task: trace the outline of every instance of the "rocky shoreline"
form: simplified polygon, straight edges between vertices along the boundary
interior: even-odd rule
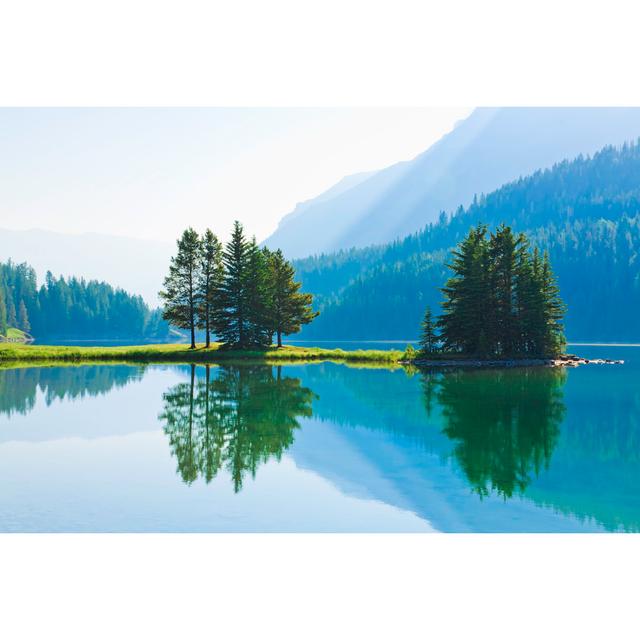
[[[525,359],[521,358],[493,360],[471,359],[435,359],[429,360],[427,359],[415,360],[410,363],[400,363],[405,364],[412,364],[421,367],[453,367],[476,368],[506,368],[540,366],[545,367],[575,367],[586,364],[609,365],[617,365],[624,364],[624,360],[600,359],[589,359],[567,354],[556,358],[537,358]]]

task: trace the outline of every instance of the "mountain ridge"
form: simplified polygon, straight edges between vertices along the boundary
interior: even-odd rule
[[[450,132],[413,159],[399,162],[375,172],[365,180],[330,199],[320,197],[306,201],[304,209],[291,219],[287,214],[278,229],[262,243],[271,248],[281,248],[288,258],[294,259],[390,242],[420,230],[427,223],[436,221],[440,212],[471,204],[474,196],[490,192],[507,183],[582,153],[593,153],[607,144],[619,144],[640,137],[640,108],[567,108],[563,107],[537,108],[513,108],[480,108],[455,126]]]

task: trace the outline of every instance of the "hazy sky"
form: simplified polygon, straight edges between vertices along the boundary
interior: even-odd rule
[[[39,228],[64,232],[96,232],[173,241],[179,232],[189,224],[200,230],[208,225],[224,239],[234,218],[243,222],[248,233],[262,240],[274,230],[280,218],[292,210],[296,203],[318,195],[346,175],[379,168],[416,156],[453,127],[454,123],[471,112],[467,108],[259,109],[186,109],[182,108],[94,109],[4,109],[0,109],[0,228],[21,229]]]

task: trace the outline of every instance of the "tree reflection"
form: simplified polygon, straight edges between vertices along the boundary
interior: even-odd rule
[[[254,476],[259,465],[273,457],[279,460],[282,454],[293,442],[293,430],[299,427],[298,418],[312,415],[312,401],[315,396],[311,390],[301,386],[299,379],[282,376],[281,367],[276,367],[275,377],[272,367],[263,365],[223,366],[212,371],[209,365],[205,367],[203,378],[196,376],[196,366],[191,364],[189,381],[176,385],[163,395],[164,409],[160,417],[164,422],[164,431],[168,437],[172,453],[177,459],[178,471],[184,482],[190,484],[199,477],[209,483],[223,467],[230,473],[236,493],[240,490],[247,472]]]
[[[434,391],[442,412],[444,425],[443,432],[455,442],[454,454],[475,492],[482,496],[495,492],[506,498],[523,492],[535,476],[548,466],[559,435],[559,428],[565,412],[562,389],[566,379],[566,371],[557,369],[519,369],[515,370],[459,371],[442,374],[423,373],[424,398],[427,411],[431,413]]]
[[[11,416],[15,413],[26,415],[34,409],[38,390],[42,392],[47,406],[59,400],[74,400],[106,394],[116,388],[123,387],[133,381],[142,379],[145,372],[145,366],[115,365],[88,366],[77,366],[32,367],[24,368],[0,368],[0,415]]]

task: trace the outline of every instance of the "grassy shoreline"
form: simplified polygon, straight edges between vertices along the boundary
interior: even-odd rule
[[[403,350],[363,350],[345,351],[341,349],[329,349],[310,347],[285,346],[281,348],[274,347],[260,350],[238,350],[220,349],[217,344],[206,350],[202,344],[194,351],[184,344],[166,344],[131,346],[94,347],[33,345],[6,343],[0,345],[0,365],[7,363],[80,362],[177,362],[208,362],[215,363],[225,361],[288,362],[305,362],[328,360],[340,362],[398,364],[402,358]]]
[[[52,366],[56,364],[143,363],[169,364],[174,363],[216,363],[250,362],[272,364],[289,364],[327,361],[348,364],[352,366],[398,368],[404,366],[423,368],[476,368],[550,366],[555,367],[576,366],[590,362],[574,356],[565,355],[554,358],[518,358],[481,360],[462,354],[439,353],[431,355],[428,359],[407,360],[403,350],[354,350],[330,349],[315,347],[284,346],[250,350],[222,349],[217,343],[206,349],[200,344],[194,351],[184,344],[166,344],[102,347],[64,346],[0,343],[0,368],[9,368],[29,366]],[[618,363],[618,361],[601,361],[609,363]]]

